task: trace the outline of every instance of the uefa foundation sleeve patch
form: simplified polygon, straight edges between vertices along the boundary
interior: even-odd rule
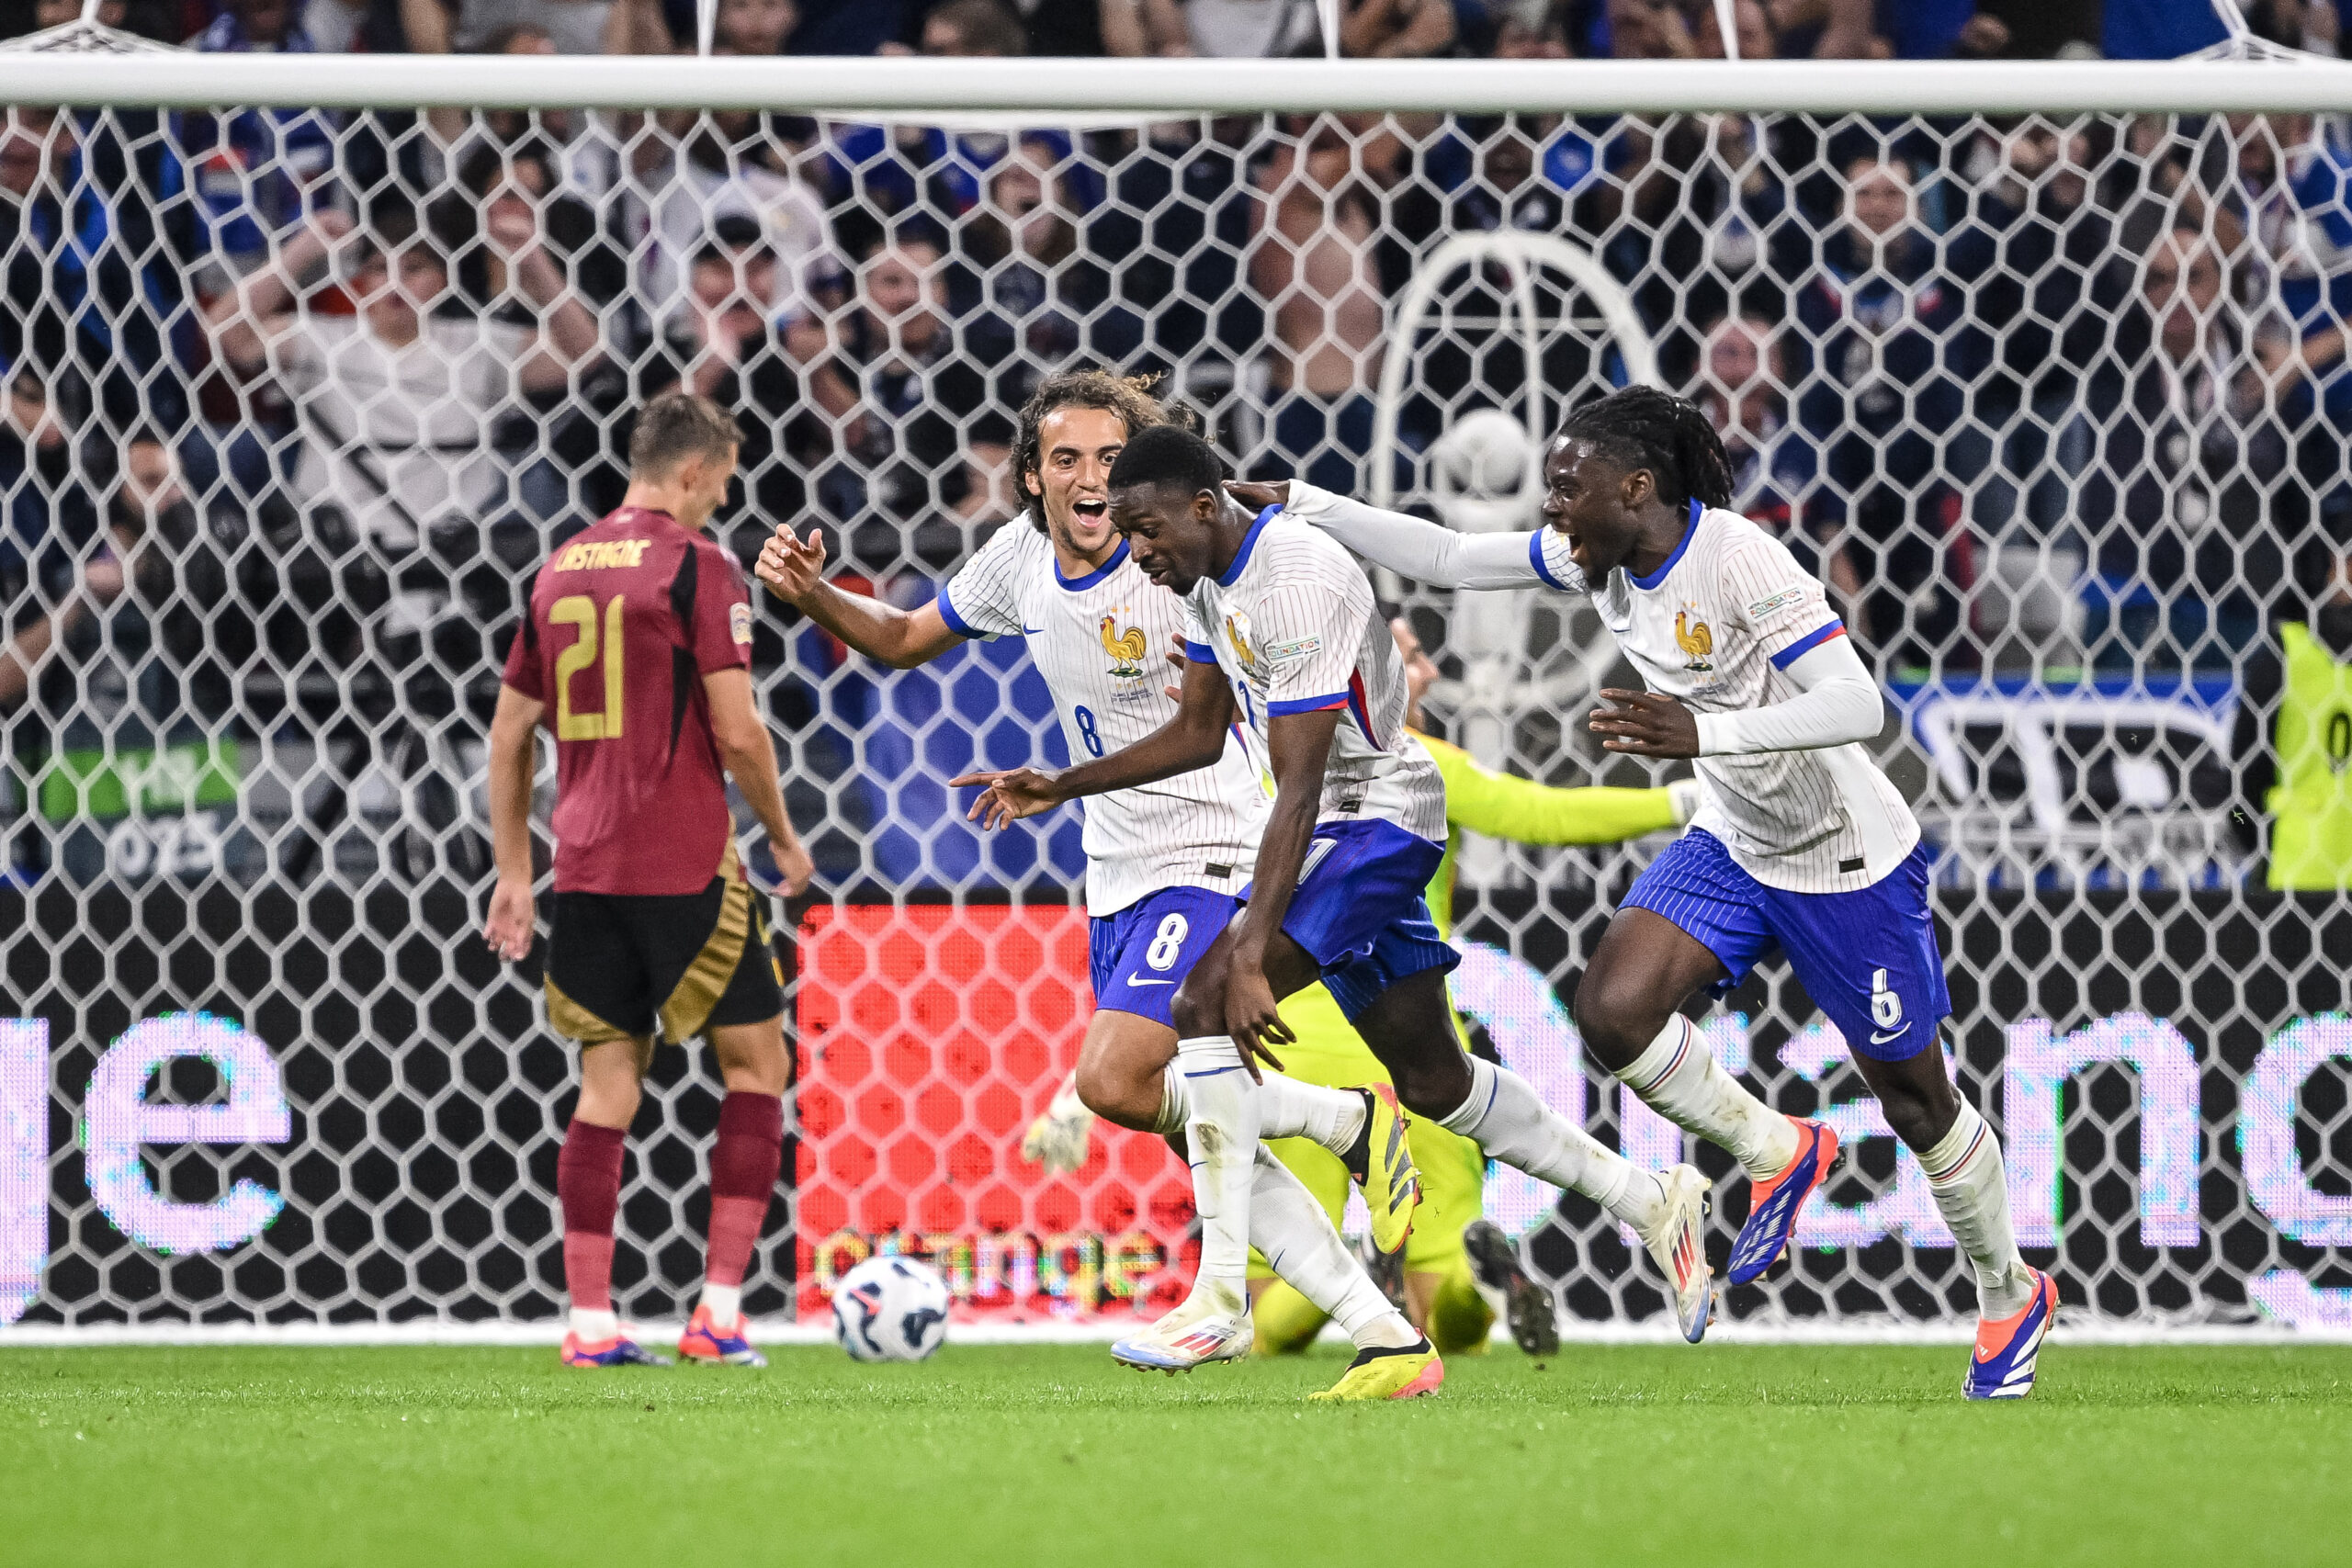
[[[729,611],[729,627],[732,640],[739,645],[749,645],[752,640],[752,612],[748,603],[739,602],[731,605]]]

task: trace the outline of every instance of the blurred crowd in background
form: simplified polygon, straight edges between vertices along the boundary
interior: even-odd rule
[[[1400,348],[1390,311],[1437,244],[1465,232],[1554,234],[1591,254],[1629,299],[1667,384],[1704,402],[1727,435],[1745,511],[1777,529],[1831,584],[1860,643],[1894,681],[2018,668],[2232,673],[2260,706],[2278,624],[2306,620],[2352,651],[2352,393],[2343,322],[2352,312],[2352,134],[2331,116],[1824,120],[1794,117],[1250,117],[1112,128],[840,123],[784,115],[16,109],[0,128],[0,698],[20,808],[44,794],[63,752],[197,745],[187,787],[200,790],[219,736],[293,728],[379,762],[388,732],[423,753],[479,721],[529,573],[552,542],[618,502],[629,410],[675,384],[718,396],[746,429],[744,501],[719,525],[746,561],[775,521],[820,524],[849,569],[917,592],[1018,510],[1013,416],[1040,376],[1078,360],[1159,374],[1247,473],[1359,490],[1371,477],[1377,384],[1387,355],[1411,353],[1394,477],[1419,496],[1430,448],[1467,411],[1593,394],[1625,378],[1624,354],[1560,278],[1543,286],[1565,329],[1525,365],[1491,266],[1449,283],[1442,320]],[[733,55],[1322,55],[1312,0],[720,0],[717,48]],[[226,7],[105,0],[102,23],[207,51],[691,52],[693,9],[653,0],[235,0]],[[2173,56],[2222,40],[2210,6],[1743,0],[1735,10],[1742,57]],[[1340,40],[1346,55],[1671,58],[1723,55],[1713,0],[1351,0]],[[2334,54],[2344,33],[2336,7],[2277,0],[2246,10],[2265,38]],[[829,698],[772,683],[779,721],[809,723]],[[42,0],[15,31],[70,23],[79,5]],[[784,632],[762,623],[762,667],[785,663]]]

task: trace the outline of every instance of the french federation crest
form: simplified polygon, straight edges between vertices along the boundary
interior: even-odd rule
[[[1713,648],[1711,627],[1703,621],[1691,622],[1689,618],[1689,611],[1678,611],[1675,623],[1675,641],[1688,660],[1686,670],[1702,672],[1713,671],[1710,660]]]
[[[1225,618],[1225,628],[1230,644],[1246,674],[1254,681],[1260,679],[1259,659],[1257,653],[1249,641],[1247,618],[1236,612],[1227,614]]]
[[[1113,660],[1109,673],[1117,679],[1137,679],[1144,675],[1142,662],[1148,652],[1148,639],[1141,626],[1129,627],[1122,634],[1117,630],[1115,615],[1102,616],[1100,626],[1100,637],[1103,649]]]

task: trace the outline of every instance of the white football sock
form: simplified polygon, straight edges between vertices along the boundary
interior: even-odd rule
[[[1181,1132],[1188,1113],[1189,1102],[1185,1078],[1178,1062],[1172,1061],[1163,1070],[1163,1097],[1160,1110],[1149,1131],[1163,1137]]]
[[[584,1342],[593,1344],[612,1338],[619,1333],[619,1326],[616,1313],[610,1309],[589,1309],[573,1306],[569,1311],[569,1329]]]
[[[1230,1292],[1237,1303],[1245,1298],[1252,1159],[1260,1141],[1259,1088],[1243,1064],[1236,1040],[1227,1034],[1179,1041],[1176,1063],[1188,1103],[1183,1127],[1192,1168],[1196,1211],[1202,1222],[1202,1245],[1195,1292],[1205,1287]]]
[[[2016,1243],[2007,1191],[2005,1167],[1999,1145],[1979,1112],[1964,1101],[1950,1131],[1930,1149],[1915,1151],[1942,1218],[1975,1269],[1982,1314],[1996,1319],[2009,1316],[2028,1303],[2033,1281]]]
[[[1328,1088],[1302,1082],[1275,1072],[1266,1071],[1260,1088],[1261,1138],[1305,1137],[1335,1154],[1344,1156],[1363,1132],[1367,1114],[1363,1096],[1351,1089]]]
[[[1622,1223],[1639,1226],[1652,1222],[1666,1201],[1663,1185],[1654,1174],[1641,1170],[1549,1108],[1530,1083],[1509,1070],[1476,1057],[1469,1059],[1473,1088],[1467,1100],[1439,1123],[1478,1145],[1489,1156],[1542,1179],[1592,1199]]]
[[[1420,1337],[1351,1256],[1319,1204],[1295,1176],[1261,1145],[1255,1153],[1251,1170],[1250,1238],[1278,1275],[1340,1326],[1360,1348],[1411,1346]]]
[[[1634,1063],[1616,1075],[1627,1089],[1669,1122],[1731,1152],[1752,1179],[1769,1179],[1782,1171],[1797,1155],[1800,1135],[1792,1122],[1758,1100],[1723,1069],[1688,1019],[1673,1017]]]
[[[715,1326],[724,1328],[735,1327],[740,1321],[741,1285],[729,1286],[706,1282],[700,1296],[700,1304],[708,1309]]]

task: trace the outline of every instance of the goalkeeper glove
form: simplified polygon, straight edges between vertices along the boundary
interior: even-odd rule
[[[1077,1172],[1087,1160],[1094,1115],[1078,1098],[1074,1072],[1063,1084],[1044,1113],[1032,1123],[1020,1145],[1020,1155],[1026,1163],[1042,1165],[1050,1172]]]

